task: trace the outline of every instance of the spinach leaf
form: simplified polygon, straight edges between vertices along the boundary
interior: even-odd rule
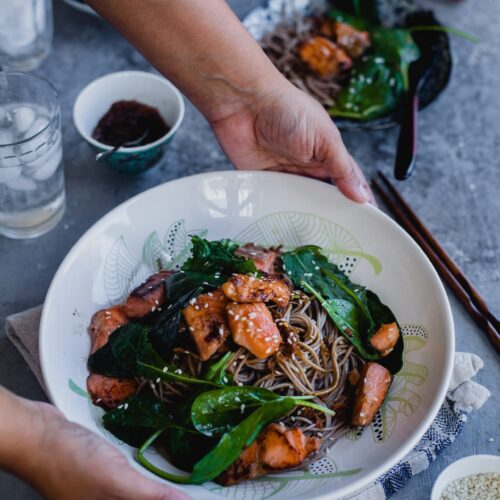
[[[197,396],[192,405],[191,410],[191,419],[195,428],[200,432],[206,435],[221,434],[231,429],[247,416],[249,411],[268,402],[283,399],[283,396],[263,388],[246,386],[233,386],[225,389],[209,391],[203,393]]]
[[[134,377],[139,374],[138,367],[138,361],[160,365],[164,364],[154,349],[149,341],[149,328],[144,325],[136,323],[128,323],[116,329],[110,336],[107,343],[90,356],[88,360],[88,367],[91,372],[113,377]]]
[[[137,363],[138,373],[143,376],[150,379],[155,379],[160,378],[161,380],[183,382],[189,384],[220,387],[222,384],[204,379],[185,374],[178,368],[172,365],[162,361],[158,364],[154,365],[138,361]]]
[[[283,398],[259,407],[244,420],[228,432],[224,434],[216,446],[199,461],[195,464],[189,481],[194,484],[201,484],[215,478],[220,474],[239,457],[244,448],[251,444],[266,425],[277,420],[291,411],[296,405],[295,401],[290,398]]]
[[[156,351],[161,354],[164,358],[168,358],[174,347],[180,344],[179,331],[182,315],[182,310],[192,298],[198,295],[202,292],[202,286],[197,286],[187,290],[177,289],[174,284],[179,273],[169,277],[164,284],[165,288],[173,295],[178,292],[177,298],[170,301],[167,298],[167,303],[158,314],[157,318],[151,327],[149,338]]]
[[[394,75],[399,74],[403,82],[403,89],[408,90],[408,70],[411,63],[419,58],[420,52],[409,31],[405,29],[400,29],[376,27],[370,33],[372,44],[372,51],[378,58],[383,58],[386,64],[394,70]]]
[[[394,110],[398,103],[404,88],[404,81],[400,72],[396,71],[377,55],[367,55],[357,62],[352,70],[351,77],[347,85],[341,89],[334,106],[329,109],[329,113],[333,116],[361,120],[369,120],[377,118]]]
[[[148,470],[161,477],[174,482],[189,484],[201,484],[215,478],[220,474],[239,457],[244,448],[251,444],[266,425],[281,418],[292,410],[296,404],[292,398],[284,398],[267,404],[258,408],[230,431],[224,434],[215,447],[195,463],[190,476],[183,476],[169,473],[160,469],[146,459],[144,453],[162,433],[162,430],[156,432],[145,441],[138,451],[137,456],[137,461]]]
[[[264,388],[252,386],[232,386],[221,389],[204,392],[197,396],[191,407],[191,420],[195,428],[200,432],[206,435],[222,434],[230,430],[240,423],[254,408],[284,400],[288,400],[296,406],[309,406],[328,414],[334,415],[333,411],[309,401],[307,396],[298,397],[283,396]]]
[[[296,286],[308,293],[312,293],[321,303],[332,320],[343,334],[354,346],[364,360],[376,360],[385,366],[393,373],[397,373],[402,365],[403,340],[401,336],[393,351],[387,357],[381,358],[379,353],[370,345],[370,338],[382,324],[397,322],[395,317],[391,310],[379,300],[376,294],[362,286],[354,283],[334,264],[330,263],[322,253],[320,248],[315,246],[305,246],[286,253],[282,256],[284,265],[288,274]]]
[[[234,254],[239,245],[227,239],[215,241],[208,241],[197,236],[192,236],[192,257],[186,261],[182,268],[183,272],[213,274],[230,275],[233,273],[253,273],[257,272],[254,261]]]
[[[149,437],[152,431],[169,428],[174,428],[186,431],[178,426],[167,412],[162,402],[152,396],[151,395],[133,395],[117,408],[106,413],[103,417],[103,421],[104,427],[119,439],[132,446],[138,447]]]
[[[227,366],[234,353],[230,351],[223,356],[218,360],[208,365],[208,366],[204,373],[203,378],[206,380],[222,385],[229,385],[232,381],[232,376],[226,372]]]
[[[178,428],[170,428],[162,437],[162,444],[168,452],[172,463],[181,470],[192,471],[194,465],[201,459],[217,444],[217,440],[198,433],[188,432]]]

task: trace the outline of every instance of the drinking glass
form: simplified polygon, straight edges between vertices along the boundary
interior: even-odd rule
[[[57,93],[50,83],[38,77],[24,73],[0,72],[0,234],[14,238],[29,238],[41,235],[53,228],[60,220],[64,212],[65,198],[60,115]]]
[[[0,70],[30,71],[37,68],[49,53],[53,33],[52,0],[0,0]]]

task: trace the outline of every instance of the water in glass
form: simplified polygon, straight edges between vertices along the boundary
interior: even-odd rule
[[[5,70],[17,70],[28,71],[37,68],[49,53],[53,33],[52,0],[0,0],[0,69]]]
[[[33,237],[44,233],[53,227],[62,217],[65,202],[62,145],[59,108],[51,108],[43,103],[27,102],[11,102],[0,106],[0,233],[13,237]]]

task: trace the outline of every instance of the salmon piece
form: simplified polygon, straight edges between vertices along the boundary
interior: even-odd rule
[[[239,304],[232,302],[227,307],[227,314],[230,330],[235,343],[246,348],[256,357],[262,359],[268,357],[278,350],[282,342],[282,338],[270,312],[264,303]]]
[[[235,254],[253,260],[257,269],[269,275],[275,274],[275,266],[278,255],[276,251],[270,250],[253,244],[253,243],[249,243],[235,250]]]
[[[253,276],[241,274],[234,274],[221,288],[229,299],[236,302],[250,303],[255,302],[273,302],[282,307],[287,307],[291,297],[291,291],[288,285],[283,279],[272,276],[257,278]]]
[[[174,273],[173,271],[162,271],[151,276],[143,283],[133,290],[123,305],[124,312],[128,318],[141,318],[161,307],[165,302],[165,291],[163,283],[168,277]]]
[[[348,24],[339,22],[335,22],[333,28],[337,45],[343,49],[351,58],[358,58],[370,47],[371,43],[369,32],[357,30]]]
[[[294,428],[287,430],[284,425],[274,424],[270,424],[265,429],[263,434],[260,438],[261,450],[260,456],[262,464],[272,469],[284,469],[298,466],[308,456],[319,449],[320,443],[320,438],[305,436],[300,428]]]
[[[227,486],[234,485],[244,480],[249,480],[266,474],[267,471],[262,466],[259,460],[259,454],[260,450],[258,437],[254,442],[244,449],[239,457],[222,473],[214,480],[221,485]]]
[[[383,357],[387,356],[393,349],[400,337],[400,332],[397,323],[394,322],[389,324],[383,324],[371,338],[370,343],[381,355]]]
[[[87,390],[94,404],[102,407],[108,409],[114,408],[136,392],[138,385],[135,379],[115,378],[97,374],[90,374],[87,380]],[[89,329],[91,340],[91,354],[107,344],[110,335],[118,328],[124,324],[128,323],[128,319],[125,315],[122,306],[116,306],[106,309],[100,310],[93,315]]]
[[[379,363],[369,362],[363,366],[358,384],[355,391],[353,410],[351,422],[353,426],[365,426],[371,423],[376,413],[382,405],[387,394],[392,381],[392,377],[389,371]]]
[[[135,394],[138,388],[138,384],[135,379],[115,378],[97,374],[90,374],[87,379],[87,389],[94,405],[100,406],[105,409],[113,409],[131,396]]]
[[[321,442],[319,438],[305,436],[299,428],[288,429],[283,425],[273,423],[264,428],[258,437],[251,445],[244,449],[239,458],[222,474],[215,481],[226,486],[235,484],[243,480],[253,479],[274,470],[281,470],[300,465],[307,457],[318,450]]]
[[[89,330],[91,338],[91,354],[93,353],[106,344],[111,333],[119,327],[129,322],[121,306],[116,306],[107,309],[103,309],[95,313],[92,317]]]
[[[328,76],[332,77],[337,76],[342,73],[351,68],[352,64],[352,60],[343,50],[330,40],[321,36],[315,36],[304,42],[299,47],[299,55],[302,61],[313,71],[321,76]]]
[[[221,290],[217,289],[215,291],[200,295],[191,301],[189,305],[183,309],[183,315],[187,324],[201,360],[206,361],[224,344],[229,334],[229,331],[226,318],[226,310],[229,300]]]

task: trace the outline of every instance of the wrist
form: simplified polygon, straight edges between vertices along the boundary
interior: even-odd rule
[[[203,105],[197,105],[211,125],[213,127],[231,117],[237,114],[246,113],[256,115],[262,104],[274,95],[284,92],[291,84],[287,81],[269,61],[272,66],[260,74],[242,75],[237,76],[233,75],[229,78],[225,79],[220,79],[217,85],[218,89],[213,94],[213,98]]]

